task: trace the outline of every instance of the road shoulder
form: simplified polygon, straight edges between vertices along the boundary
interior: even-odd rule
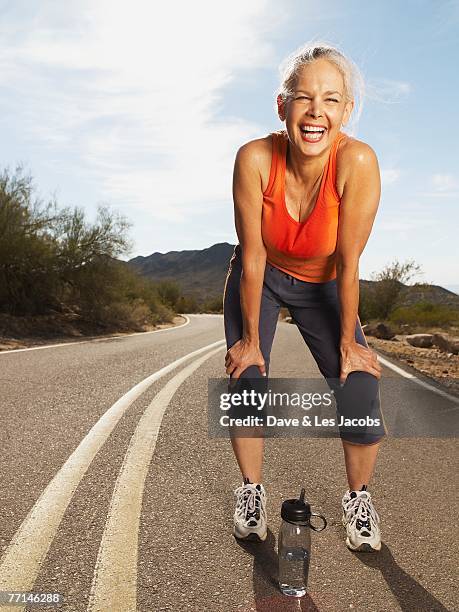
[[[178,315],[174,317],[172,322],[155,325],[147,326],[141,331],[123,331],[113,332],[106,334],[93,334],[89,335],[81,334],[76,336],[63,334],[61,335],[48,335],[36,336],[14,337],[0,335],[0,352],[5,352],[13,350],[66,343],[75,343],[92,340],[124,336],[155,331],[183,325],[186,321],[185,315]]]

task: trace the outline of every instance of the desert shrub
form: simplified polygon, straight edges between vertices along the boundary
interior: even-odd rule
[[[59,208],[55,201],[45,204],[35,196],[35,188],[31,177],[19,165],[13,173],[5,169],[0,175],[0,312],[12,315],[46,315],[52,312],[77,313],[83,320],[104,327],[122,326],[141,327],[149,322],[158,323],[172,320],[180,294],[179,286],[172,281],[155,283],[140,276],[127,264],[118,260],[118,256],[129,253],[133,246],[127,232],[131,222],[106,206],[99,205],[94,223],[87,222],[83,208]]]
[[[373,292],[366,287],[360,286],[359,307],[359,316],[361,321],[365,323],[373,319],[378,318],[378,310],[377,305],[373,296]]]
[[[373,311],[373,317],[387,319],[395,306],[401,290],[404,284],[408,283],[411,278],[421,272],[420,266],[412,259],[402,263],[395,260],[391,263],[386,265],[381,272],[372,274],[372,280],[376,281],[370,303]]]
[[[156,288],[162,302],[168,306],[173,310],[177,310],[177,305],[179,300],[181,296],[181,290],[179,285],[175,281],[169,280],[164,280],[155,283]]]
[[[215,297],[205,301],[202,305],[201,310],[202,312],[215,313],[223,313],[223,296],[218,296],[220,297]]]
[[[137,299],[130,302],[127,301],[123,302],[119,301],[108,304],[102,304],[98,312],[99,324],[107,329],[115,329],[119,330],[123,329],[141,331],[145,328],[145,326],[151,323],[151,314],[150,309],[145,305],[141,299]]]
[[[387,320],[395,307],[401,291],[406,283],[414,276],[422,272],[420,267],[414,260],[409,260],[403,263],[394,260],[392,263],[388,264],[378,273],[372,273],[373,285],[360,285],[359,317],[365,322],[374,319]]]
[[[185,296],[181,295],[177,302],[176,308],[177,312],[184,313],[196,313],[201,311],[199,305],[195,296]]]
[[[417,325],[425,327],[436,326],[440,327],[445,326],[455,325],[459,324],[459,312],[451,307],[426,302],[422,302],[412,306],[408,306],[396,308],[390,315],[390,320],[398,324],[408,324]]]

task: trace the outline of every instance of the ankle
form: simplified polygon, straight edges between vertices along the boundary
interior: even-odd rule
[[[366,484],[360,484],[359,486],[358,484],[355,488],[351,488],[351,486],[350,485],[348,490],[350,494],[350,492],[355,492],[368,491],[368,485]]]
[[[262,479],[253,479],[249,477],[245,476],[243,476],[243,481],[244,485],[246,484],[250,484],[254,485],[258,484],[262,484]]]

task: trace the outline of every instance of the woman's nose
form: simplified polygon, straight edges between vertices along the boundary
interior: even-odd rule
[[[308,110],[308,114],[315,118],[316,118],[320,117],[322,113],[321,104],[319,100],[315,99],[313,99],[310,105]]]
[[[322,116],[320,109],[312,109],[309,111],[309,115],[313,118],[316,119]]]

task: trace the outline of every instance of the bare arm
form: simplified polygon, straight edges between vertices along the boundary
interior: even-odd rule
[[[373,150],[364,143],[356,141],[350,144],[345,156],[345,162],[348,168],[343,195],[341,200],[337,247],[337,280],[341,314],[341,338],[340,342],[341,358],[341,373],[340,378],[343,383],[350,371],[365,370],[379,378],[381,369],[376,359],[376,354],[355,342],[355,327],[358,316],[359,294],[359,260],[370,234],[380,200],[380,176],[377,158]]]
[[[264,373],[264,363],[259,346],[259,321],[263,281],[266,264],[266,249],[262,239],[261,228],[261,222],[263,198],[260,173],[257,161],[257,142],[249,142],[240,148],[236,156],[233,178],[233,194],[236,231],[242,251],[242,272],[240,284],[241,308],[243,323],[243,335],[240,342],[228,351],[226,360],[227,366],[227,373],[236,378],[248,366],[254,364],[261,366],[260,371]]]
[[[243,337],[250,341],[259,343],[258,329],[262,287],[266,263],[266,249],[262,240],[261,229],[261,222],[263,198],[261,184],[261,178],[251,142],[239,149],[236,158],[233,179],[233,193],[236,231],[242,251],[241,306],[244,325]]]

